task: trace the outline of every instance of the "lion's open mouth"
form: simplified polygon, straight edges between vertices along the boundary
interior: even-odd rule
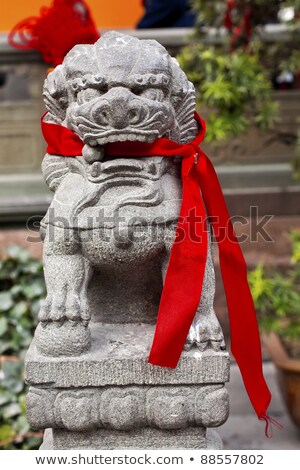
[[[129,141],[136,142],[140,142],[151,143],[160,137],[159,135],[159,131],[155,130],[142,130],[138,131],[131,129],[124,130],[112,130],[106,131],[100,134],[96,135],[92,133],[84,133],[84,142],[92,146],[98,145],[102,146],[108,143],[125,142]],[[83,132],[82,126],[79,127],[80,132]]]
[[[95,146],[99,145],[102,146],[108,143],[123,142],[130,141],[135,142],[144,142],[151,143],[162,136],[163,133],[168,131],[162,129],[162,122],[166,122],[167,118],[161,110],[148,117],[144,122],[137,123],[133,126],[129,126],[125,128],[119,129],[109,127],[105,127],[90,121],[89,119],[84,116],[79,115],[76,119],[76,126],[85,143],[91,146]]]

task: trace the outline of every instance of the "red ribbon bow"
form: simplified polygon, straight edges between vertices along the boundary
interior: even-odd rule
[[[10,32],[8,38],[9,44],[13,47],[23,50],[35,49],[40,52],[45,62],[55,65],[61,64],[65,56],[76,44],[94,44],[100,37],[89,9],[84,0],[53,0],[52,4],[48,7],[42,7],[39,16],[26,18],[17,24]]]
[[[177,237],[173,245],[161,298],[155,334],[149,358],[149,363],[165,367],[175,368],[179,359],[188,333],[200,301],[207,257],[208,239],[206,220],[208,216],[218,243],[220,264],[227,301],[231,332],[231,349],[240,369],[248,395],[259,418],[270,422],[270,418],[265,414],[271,399],[271,395],[263,376],[260,339],[254,306],[247,280],[246,264],[235,234],[217,176],[210,160],[199,147],[205,136],[206,126],[203,119],[195,112],[195,117],[199,126],[199,133],[191,143],[182,144],[163,138],[159,139],[150,144],[137,142],[124,142],[107,144],[104,148],[107,155],[112,156],[122,155],[135,157],[160,155],[167,157],[182,156],[182,204],[177,229]],[[48,143],[47,152],[55,155],[78,156],[82,154],[83,143],[77,135],[63,126],[42,122],[42,128],[45,139]],[[200,220],[201,238],[189,237],[189,229],[196,233],[196,221]],[[189,227],[189,217],[192,213],[196,215],[194,227]]]

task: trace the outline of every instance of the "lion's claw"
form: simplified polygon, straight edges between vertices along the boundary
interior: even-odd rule
[[[56,322],[61,322],[67,320],[75,322],[86,319],[87,315],[81,305],[80,297],[74,292],[71,290],[65,293],[48,294],[48,295],[42,305],[39,314],[39,321],[43,322],[47,322],[51,321]]]
[[[202,352],[208,349],[211,349],[215,351],[219,351],[225,349],[225,343],[223,333],[220,325],[214,312],[214,310],[208,314],[206,313],[202,315],[200,314],[196,317],[189,331],[186,341],[185,346],[185,350],[189,350],[193,347],[197,347]]]

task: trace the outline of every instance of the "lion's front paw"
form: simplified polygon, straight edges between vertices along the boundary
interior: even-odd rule
[[[59,292],[48,294],[48,295],[42,305],[39,315],[39,320],[42,322],[50,322],[48,321],[61,322],[67,320],[75,322],[82,320],[84,322],[89,321],[89,316],[78,295],[74,291],[70,290],[62,290]]]
[[[225,348],[225,343],[223,333],[221,327],[217,318],[213,310],[211,313],[197,316],[192,325],[189,331],[186,341],[185,345],[185,349],[188,350],[195,346],[201,351],[211,348],[215,351],[224,350]]]

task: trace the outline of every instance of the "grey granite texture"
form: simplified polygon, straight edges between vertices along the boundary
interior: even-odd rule
[[[124,387],[74,388],[65,390],[53,389],[30,388],[27,398],[28,411],[27,415],[32,429],[39,429],[45,427],[63,429],[73,432],[86,431],[90,432],[96,429],[105,429],[119,431],[128,431],[143,428],[163,429],[167,430],[178,429],[185,429],[189,427],[214,427],[222,425],[228,417],[228,393],[223,385],[173,386],[128,386]]]
[[[201,352],[193,348],[182,353],[177,369],[163,368],[148,364],[147,359],[154,332],[154,325],[144,324],[107,324],[91,323],[91,332],[92,342],[90,350],[77,357],[71,357],[63,356],[50,358],[41,354],[33,341],[27,354],[25,367],[27,383],[34,386],[51,386],[57,388],[139,384],[172,384],[176,385],[183,384],[221,384],[229,380],[229,371],[230,363],[228,353],[222,351],[216,352],[212,350]]]
[[[199,428],[190,428],[182,430],[172,430],[168,431],[157,429],[153,429],[147,428],[134,430],[129,432],[119,431],[98,430],[87,434],[80,432],[70,433],[63,430],[53,430],[53,439],[52,448],[56,450],[69,449],[100,449],[102,450],[111,449],[192,449],[207,448],[206,435],[205,429]]]
[[[105,143],[133,141],[150,143],[161,137],[167,137],[181,143],[192,141],[198,131],[194,117],[195,107],[195,90],[174,58],[157,41],[137,39],[117,32],[108,32],[93,45],[77,45],[68,53],[63,62],[48,75],[44,87],[44,97],[48,113],[44,119],[48,122],[62,125],[75,132],[84,142],[83,155],[71,158],[46,154],[42,167],[46,183],[55,193],[51,206],[42,224],[42,233],[44,240],[44,265],[48,294],[38,317],[43,327],[36,330],[36,345],[42,353],[49,356],[68,355],[77,356],[90,348],[89,320],[111,323],[141,322],[155,323],[164,278],[174,237],[181,201],[180,159],[157,156],[132,158],[122,155],[111,158],[105,154]],[[211,348],[217,351],[224,348],[223,334],[213,309],[215,285],[210,243],[202,296],[186,342],[189,347],[196,346],[201,350]]]
[[[113,434],[102,432],[98,433],[94,433],[87,439],[83,433],[75,433],[71,435],[63,431],[47,429],[45,431],[43,444],[41,445],[40,450],[50,450],[99,449],[103,450],[120,449],[201,449],[199,448],[217,450],[223,449],[222,441],[216,431],[209,429],[205,432],[202,428],[190,428],[182,432],[174,431],[168,431],[168,432],[156,430],[155,432],[146,430],[128,433],[118,433]]]
[[[224,449],[231,450],[293,450],[300,450],[300,436],[299,431],[291,421],[289,417],[278,386],[275,365],[271,362],[263,362],[264,375],[272,394],[272,398],[269,413],[285,427],[282,431],[273,426],[273,433],[272,438],[266,438],[264,431],[264,424],[257,419],[250,402],[247,402],[246,392],[243,383],[238,366],[234,363],[231,364],[231,378],[230,382],[227,386],[230,398],[230,416],[226,423],[218,429],[224,444]],[[44,436],[43,450],[53,449],[52,433],[51,430],[46,430]],[[220,445],[213,447],[211,436],[215,434],[214,429],[207,429],[207,436],[208,442],[207,449],[221,449]],[[217,434],[219,443],[221,439]]]
[[[147,357],[154,330],[154,325],[144,324],[101,324],[91,322],[91,350],[77,357],[62,356],[50,358],[41,354],[33,342],[26,356],[26,381],[31,385],[27,397],[27,415],[32,429],[52,428],[54,433],[53,449],[72,448],[120,448],[117,443],[121,441],[124,448],[204,448],[208,446],[205,432],[207,427],[221,426],[228,418],[229,398],[223,383],[229,380],[229,356],[226,352],[209,350],[202,352],[192,349],[184,352],[176,369],[161,368],[147,364]]]
[[[33,429],[53,428],[53,449],[92,448],[206,448],[210,445],[221,448],[220,439],[206,437],[206,428],[221,425],[228,417],[228,394],[223,385],[229,378],[229,358],[226,352],[222,331],[214,311],[215,278],[210,237],[202,293],[179,364],[175,370],[149,365],[147,361],[152,341],[162,289],[172,247],[181,204],[180,158],[158,156],[132,158],[124,154],[114,157],[107,156],[105,144],[130,141],[150,143],[163,136],[180,143],[191,142],[197,133],[195,117],[195,90],[177,63],[160,44],[153,40],[142,41],[121,33],[109,32],[93,45],[77,45],[69,52],[62,63],[49,74],[44,84],[44,98],[48,113],[44,119],[49,123],[65,126],[79,136],[84,143],[82,154],[74,157],[46,154],[41,167],[46,183],[55,194],[51,206],[41,224],[41,234],[44,241],[44,267],[47,290],[47,297],[41,308],[34,340],[26,357],[26,381],[31,385],[27,398],[27,415]]]

